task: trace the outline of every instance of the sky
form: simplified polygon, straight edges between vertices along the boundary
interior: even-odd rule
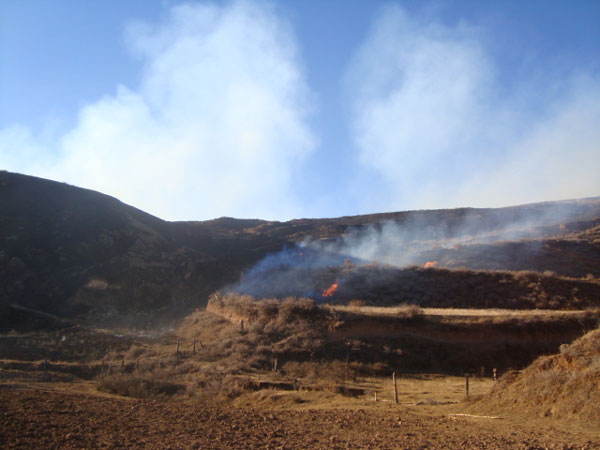
[[[329,217],[417,209],[499,206],[600,195],[600,1],[381,1],[333,0],[227,1],[115,0],[82,2],[78,0],[3,0],[0,4],[0,169],[43,177],[103,192],[166,220],[203,220],[224,216],[281,220],[306,217]]]

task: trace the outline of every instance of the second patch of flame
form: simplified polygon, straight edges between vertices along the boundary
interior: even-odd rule
[[[437,261],[429,261],[425,263],[424,268],[431,268],[436,266],[437,265]]]
[[[331,297],[334,293],[338,287],[338,282],[334,283],[327,289],[323,291],[322,296],[323,297]]]

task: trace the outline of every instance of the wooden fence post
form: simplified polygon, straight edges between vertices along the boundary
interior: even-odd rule
[[[379,401],[377,399],[377,392],[375,389],[374,394],[374,400],[375,402]]]
[[[465,375],[465,383],[466,393],[467,399],[469,396],[469,375],[467,372]]]
[[[394,391],[394,395],[395,403],[398,404],[398,392],[397,387],[396,372],[393,372],[393,379]]]
[[[497,379],[497,369],[495,368],[493,368],[493,379],[495,383]]]
[[[274,358],[273,369],[273,371],[277,372],[278,363],[278,359],[276,358]]]
[[[244,322],[243,318],[240,322],[240,331],[243,332],[244,330]]]
[[[193,355],[197,354],[196,353],[196,340],[194,337],[193,342]]]

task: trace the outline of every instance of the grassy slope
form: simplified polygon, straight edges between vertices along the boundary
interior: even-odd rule
[[[394,314],[363,314],[360,309],[341,310],[329,307],[321,307],[306,299],[277,301],[273,300],[254,301],[251,297],[231,295],[227,296],[214,295],[209,302],[208,312],[198,311],[187,317],[175,333],[187,342],[195,339],[211,347],[213,353],[235,365],[241,362],[247,367],[266,368],[276,356],[282,362],[336,362],[343,366],[348,359],[360,373],[390,373],[394,370],[411,371],[436,371],[458,373],[464,370],[479,372],[481,366],[492,368],[524,367],[540,354],[553,353],[563,342],[569,342],[582,334],[582,327],[592,327],[598,319],[598,312],[583,313],[577,316],[556,314],[538,317],[506,315],[474,317],[426,315],[418,308],[410,306],[395,309]],[[211,314],[219,316],[219,320],[211,319]]]
[[[292,271],[288,273],[274,270],[272,276],[267,276],[257,295],[268,297],[302,296],[307,291],[315,292],[318,299],[321,293],[335,282],[339,287],[324,301],[342,304],[358,298],[370,305],[390,306],[402,303],[416,304],[422,307],[463,308],[550,309],[580,309],[600,307],[600,279],[578,279],[527,271],[514,272],[456,269],[455,270],[418,267],[400,268],[371,265],[355,265],[347,264],[343,266]]]
[[[490,394],[481,399],[472,406],[474,410],[515,412],[519,414],[531,414],[543,417],[551,416],[566,419],[581,420],[600,430],[600,361],[600,328],[588,333],[571,344],[562,346],[559,354],[541,357],[519,374],[511,373],[501,378]]]

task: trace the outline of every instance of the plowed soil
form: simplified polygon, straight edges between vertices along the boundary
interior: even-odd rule
[[[501,420],[484,417],[472,417],[447,414],[424,414],[401,406],[378,409],[337,409],[293,410],[241,409],[228,406],[194,404],[187,402],[137,400],[88,394],[7,388],[0,389],[0,447],[9,449],[295,449],[600,449],[600,437],[583,436],[545,426],[535,426],[506,418]]]

